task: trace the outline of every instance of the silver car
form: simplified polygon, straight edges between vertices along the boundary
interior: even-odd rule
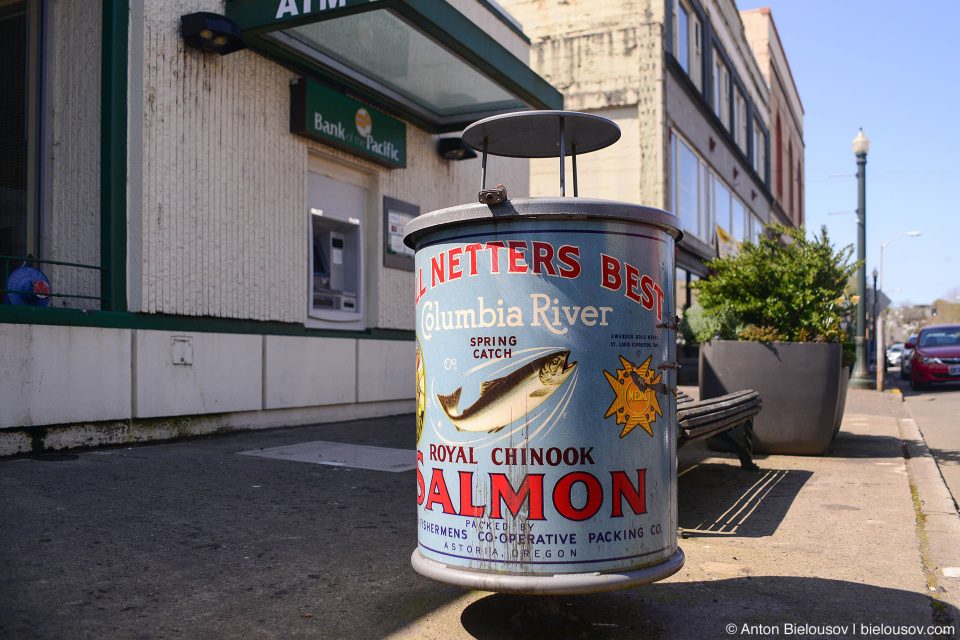
[[[904,343],[895,343],[886,350],[886,359],[888,367],[896,366],[900,366],[904,349]]]

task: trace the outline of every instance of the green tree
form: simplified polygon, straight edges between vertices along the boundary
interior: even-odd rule
[[[852,245],[836,251],[831,244],[825,227],[811,239],[807,239],[805,230],[775,224],[766,226],[770,234],[743,243],[739,254],[715,259],[707,264],[713,275],[694,284],[703,313],[694,326],[698,341],[705,341],[713,338],[767,341],[807,341],[830,342],[842,340],[845,334],[844,323],[856,302],[843,294],[847,281],[861,264],[850,261],[853,251]]]

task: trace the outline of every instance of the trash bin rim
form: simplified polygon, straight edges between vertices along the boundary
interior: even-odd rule
[[[491,222],[511,222],[525,220],[604,220],[633,222],[651,225],[667,232],[678,242],[683,236],[682,223],[676,216],[664,210],[624,202],[587,198],[551,197],[527,197],[508,200],[498,206],[475,203],[464,204],[433,211],[415,218],[408,223],[404,230],[404,244],[410,248],[417,249],[417,243],[424,235],[445,227],[479,224]]]
[[[428,578],[464,589],[533,595],[565,595],[599,593],[648,584],[664,579],[678,572],[685,563],[685,554],[679,546],[670,556],[659,563],[629,571],[576,573],[547,575],[526,575],[482,572],[449,566],[431,559],[421,554],[419,547],[414,550],[411,557],[411,564],[417,572]]]

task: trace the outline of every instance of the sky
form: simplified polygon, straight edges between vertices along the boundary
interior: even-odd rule
[[[894,304],[929,304],[960,287],[960,72],[957,67],[956,25],[960,23],[960,2],[927,0],[914,5],[884,0],[736,0],[740,11],[769,6],[804,108],[805,175],[805,212],[808,234],[826,224],[831,242],[839,247],[857,244],[856,213],[829,214],[857,209],[857,166],[851,143],[860,128],[871,141],[866,166],[866,263],[868,287],[872,287],[872,270],[880,267],[881,245],[903,232],[921,231],[920,237],[899,236],[883,250],[882,289]]]

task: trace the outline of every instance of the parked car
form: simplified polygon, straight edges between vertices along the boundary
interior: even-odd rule
[[[895,343],[886,350],[886,359],[888,367],[896,366],[900,366],[904,349],[904,343]]]
[[[912,355],[913,346],[917,340],[917,334],[913,334],[908,337],[904,347],[904,351],[901,357],[901,363],[900,380],[908,380],[910,372],[910,359]]]
[[[916,342],[906,344],[907,348],[913,348],[910,358],[910,374],[911,388],[917,390],[927,387],[933,382],[960,382],[960,324],[945,324],[924,327],[919,333]]]

